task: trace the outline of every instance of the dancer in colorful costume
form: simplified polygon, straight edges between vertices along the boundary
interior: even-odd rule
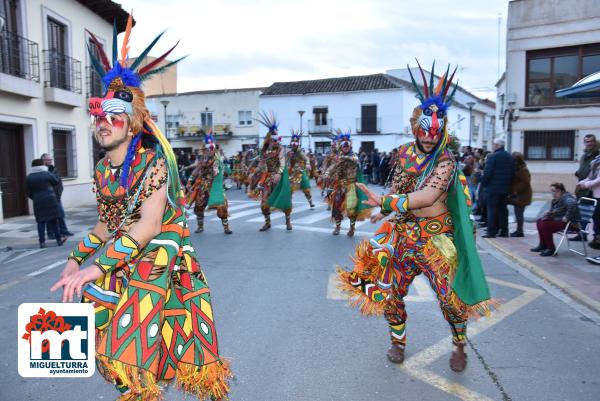
[[[145,57],[162,34],[158,36],[133,63],[128,60],[129,42],[133,19],[129,16],[120,55],[117,51],[117,33],[114,29],[112,67],[98,40],[92,35],[99,58],[89,48],[89,55],[95,68],[102,78],[106,91],[103,97],[89,99],[89,111],[96,129],[95,138],[108,155],[96,165],[94,184],[98,204],[99,220],[95,227],[72,251],[60,279],[50,290],[63,289],[63,302],[72,302],[76,294],[94,305],[96,321],[96,357],[99,373],[121,392],[119,400],[163,400],[162,385],[174,380],[180,388],[202,400],[226,399],[230,374],[227,363],[220,358],[209,289],[191,244],[185,212],[185,202],[172,149],[146,108],[144,94],[140,87],[144,80],[181,60],[177,59],[163,67],[157,67],[172,50],[144,66]],[[80,270],[80,266],[95,253],[99,254],[92,266]]]
[[[405,327],[407,318],[404,299],[414,278],[423,272],[437,296],[444,317],[450,325],[454,347],[450,362],[451,369],[458,372],[463,371],[468,363],[465,351],[467,320],[470,316],[489,313],[490,295],[475,244],[470,214],[470,201],[465,179],[448,149],[447,111],[457,87],[448,95],[455,72],[448,77],[449,67],[434,89],[432,77],[427,85],[423,71],[419,65],[423,81],[423,92],[413,79],[413,83],[421,104],[414,109],[410,122],[415,141],[400,148],[398,162],[394,172],[391,195],[381,197],[359,184],[368,197],[367,204],[381,207],[381,213],[372,217],[372,223],[392,213],[394,217],[384,223],[371,240],[361,243],[356,250],[354,271],[350,272],[339,270],[341,285],[365,315],[384,315],[389,324],[392,345],[387,354],[391,362],[400,363],[404,360],[404,350],[406,343]]]
[[[362,191],[357,188],[356,184],[364,182],[358,160],[357,156],[353,153],[350,132],[340,134],[338,143],[340,151],[339,155],[332,165],[327,169],[326,178],[330,180],[331,191],[328,195],[328,202],[332,211],[332,219],[335,223],[335,228],[332,234],[339,235],[342,221],[345,215],[350,221],[350,226],[347,236],[352,237],[355,231],[355,224],[357,220],[361,221],[369,217],[371,213],[371,208],[364,205],[362,201],[366,198]]]
[[[291,192],[288,172],[285,167],[285,152],[277,132],[278,123],[273,115],[268,116],[264,113],[260,113],[260,119],[257,120],[268,129],[260,152],[258,165],[253,175],[249,192],[249,196],[254,199],[260,199],[261,203],[261,209],[264,216],[265,222],[259,231],[265,231],[271,228],[271,221],[270,216],[272,208],[281,210],[285,213],[286,223],[286,228],[291,231]]]
[[[310,168],[310,161],[300,147],[302,132],[292,131],[292,135],[290,143],[290,149],[287,153],[286,160],[288,166],[290,179],[290,184],[292,189],[292,193],[301,190],[304,194],[311,208],[315,206],[312,201],[310,182],[310,180],[306,170]]]
[[[223,186],[223,178],[225,167],[219,153],[215,151],[215,147],[214,138],[211,132],[205,136],[204,146],[198,159],[196,168],[193,171],[188,181],[188,206],[195,202],[194,210],[197,220],[197,226],[196,233],[200,233],[204,231],[204,219],[205,209],[216,209],[216,214],[221,220],[225,234],[232,234],[228,221],[228,205]]]
[[[317,180],[317,185],[321,190],[321,196],[324,196],[327,189],[330,188],[330,179],[329,174],[333,169],[333,167],[337,161],[338,155],[337,141],[340,137],[336,135],[331,140],[331,145],[329,153],[325,156],[319,168]]]
[[[232,179],[235,181],[237,189],[241,189],[245,181],[244,160],[244,152],[239,151],[237,155],[233,158],[232,169]]]

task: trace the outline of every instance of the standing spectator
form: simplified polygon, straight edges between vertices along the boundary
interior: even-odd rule
[[[597,203],[593,216],[593,224],[594,236],[593,240],[588,243],[589,246],[594,249],[600,249],[600,155],[599,155],[591,161],[588,176],[577,184],[575,190],[581,192],[585,190],[591,191],[590,195],[596,199]]]
[[[551,185],[552,199],[551,208],[536,222],[539,238],[539,243],[537,247],[531,249],[532,252],[540,252],[540,256],[553,256],[555,249],[552,236],[554,232],[564,229],[568,222],[578,225],[579,221],[579,213],[576,199],[572,194],[568,193],[562,183],[553,183]]]
[[[600,153],[598,144],[595,135],[589,134],[584,136],[584,151],[579,162],[579,167],[575,173],[575,176],[581,181],[587,178],[590,172],[591,167],[591,163]],[[586,188],[581,187],[575,191],[575,195],[577,198],[586,197],[591,197],[592,191]]]
[[[33,202],[34,214],[37,224],[40,248],[45,248],[45,237],[46,225],[50,230],[60,247],[65,241],[61,237],[58,224],[59,212],[59,202],[54,189],[59,183],[55,175],[51,174],[48,170],[48,168],[41,159],[34,159],[32,162],[32,171],[26,178],[26,187],[27,195]]]
[[[513,152],[512,154],[514,161],[515,172],[511,184],[511,193],[509,197],[509,203],[513,205],[517,224],[516,231],[510,234],[511,237],[523,237],[524,213],[525,207],[531,204],[532,196],[531,177],[522,153],[518,152]]]
[[[512,157],[504,148],[505,142],[501,139],[494,140],[494,152],[488,156],[485,165],[482,181],[486,198],[487,208],[487,235],[482,236],[485,238],[495,238],[499,229],[500,231],[500,237],[508,237],[508,219],[507,200],[514,171],[514,165]]]
[[[471,197],[472,201],[473,209],[476,209],[477,197],[475,179],[474,172],[475,174],[475,157],[471,154],[467,154],[463,157],[462,166],[462,171],[465,176]]]
[[[374,149],[371,153],[371,157],[372,175],[372,182],[377,185],[380,183],[380,173],[379,166],[381,161],[378,149]]]
[[[62,236],[73,236],[74,234],[68,230],[65,220],[65,214],[61,199],[63,191],[63,184],[60,175],[53,164],[53,158],[49,153],[45,153],[41,155],[41,159],[47,168],[49,173],[55,176],[58,181],[58,184],[54,188],[55,193],[58,201],[59,213],[58,219],[59,231]],[[54,233],[50,231],[48,226],[48,239],[58,239],[54,237]]]

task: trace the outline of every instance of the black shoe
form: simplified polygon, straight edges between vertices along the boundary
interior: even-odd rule
[[[494,235],[490,235],[486,234],[481,237],[483,238],[496,238],[496,236]]]
[[[600,265],[600,256],[595,256],[597,257],[587,257],[586,259],[590,264],[599,265]]]
[[[62,237],[62,238],[56,240],[58,246],[62,246],[66,241],[66,237]]]
[[[535,248],[531,248],[530,251],[535,252],[540,252],[546,250],[546,248],[544,246],[540,245],[536,246]]]
[[[45,242],[40,242],[39,245],[41,249],[47,248],[46,247]]]
[[[549,256],[553,256],[555,252],[555,250],[553,249],[546,249],[541,252],[540,251],[540,256],[546,257]]]
[[[512,233],[511,232],[510,237],[524,237],[524,233],[523,232],[519,232],[517,231]]]
[[[74,236],[75,234],[69,231],[64,231],[66,232],[62,232],[61,234],[63,237],[66,236]]]
[[[502,233],[498,235],[500,238],[507,238],[509,237],[508,233]]]

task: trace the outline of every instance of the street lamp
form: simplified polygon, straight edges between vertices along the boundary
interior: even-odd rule
[[[169,100],[161,100],[160,102],[164,107],[164,116],[165,120],[164,127],[165,131],[164,133],[167,138],[169,137],[167,131],[167,107],[170,102]]]
[[[298,110],[298,113],[300,117],[300,132],[302,132],[303,123],[302,119],[303,115],[305,112],[304,110]],[[309,143],[309,151],[310,149],[310,132],[308,137]]]
[[[476,103],[472,101],[468,102],[466,104],[469,108],[469,139],[468,144],[469,148],[471,148],[472,138],[472,110],[474,106]]]

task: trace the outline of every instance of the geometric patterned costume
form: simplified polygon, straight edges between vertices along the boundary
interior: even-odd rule
[[[161,70],[153,63],[135,70],[159,37],[152,43],[132,65],[127,64],[132,17],[128,21],[120,59],[116,47],[116,31],[114,37],[113,67],[102,51],[98,59],[90,50],[90,59],[105,83],[106,92],[103,97],[90,99],[89,108],[91,117],[112,122],[114,115],[128,114],[130,130],[135,133],[129,143],[127,155],[121,166],[112,166],[107,156],[96,165],[94,180],[100,222],[106,224],[110,240],[94,263],[104,274],[84,287],[83,301],[93,303],[96,317],[96,356],[99,373],[122,393],[118,400],[158,400],[162,398],[161,385],[173,380],[186,391],[201,399],[219,399],[227,396],[230,373],[228,364],[219,357],[217,336],[211,304],[210,292],[192,246],[185,211],[185,202],[172,149],[152,119],[145,105],[145,97],[139,86],[144,79]],[[142,217],[142,205],[154,192],[166,187],[167,201],[162,213],[160,232],[142,246],[128,233]],[[73,251],[70,257],[80,265],[102,247],[100,239],[91,233]]]
[[[364,315],[384,315],[389,325],[392,346],[387,356],[394,362],[402,362],[406,343],[406,327],[407,316],[404,299],[414,278],[421,273],[425,275],[437,297],[444,317],[450,326],[453,342],[457,347],[451,359],[450,368],[461,372],[466,366],[465,342],[467,318],[489,313],[489,306],[495,304],[489,298],[489,293],[476,248],[470,218],[470,199],[466,182],[447,146],[448,140],[446,110],[454,93],[445,98],[454,74],[448,78],[448,70],[434,90],[432,81],[424,84],[424,96],[415,84],[416,90],[421,99],[421,105],[415,108],[411,121],[413,132],[418,140],[400,147],[393,175],[390,195],[381,197],[381,213],[385,215],[395,213],[394,217],[384,222],[372,238],[358,245],[354,258],[354,269],[350,271],[338,270],[340,288],[351,296],[353,306],[358,306]],[[436,139],[434,149],[428,153],[422,150],[419,141]],[[413,210],[410,199],[417,201]],[[422,195],[420,205],[418,194]],[[437,211],[431,215],[427,211]]]
[[[219,152],[215,152],[211,134],[205,138],[207,143],[198,159],[196,168],[193,171],[188,181],[188,186],[190,189],[190,201],[195,203],[194,210],[197,220],[197,228],[195,232],[199,233],[204,231],[204,213],[206,208],[212,209],[216,209],[217,217],[221,219],[225,234],[232,234],[228,222],[228,203],[223,188],[223,181],[224,165],[220,158]]]
[[[310,180],[306,169],[310,167],[310,162],[308,158],[300,148],[301,133],[292,132],[292,137],[289,150],[286,155],[286,159],[289,171],[291,189],[292,193],[301,189],[309,203],[310,207],[314,207],[314,206],[310,189]]]

